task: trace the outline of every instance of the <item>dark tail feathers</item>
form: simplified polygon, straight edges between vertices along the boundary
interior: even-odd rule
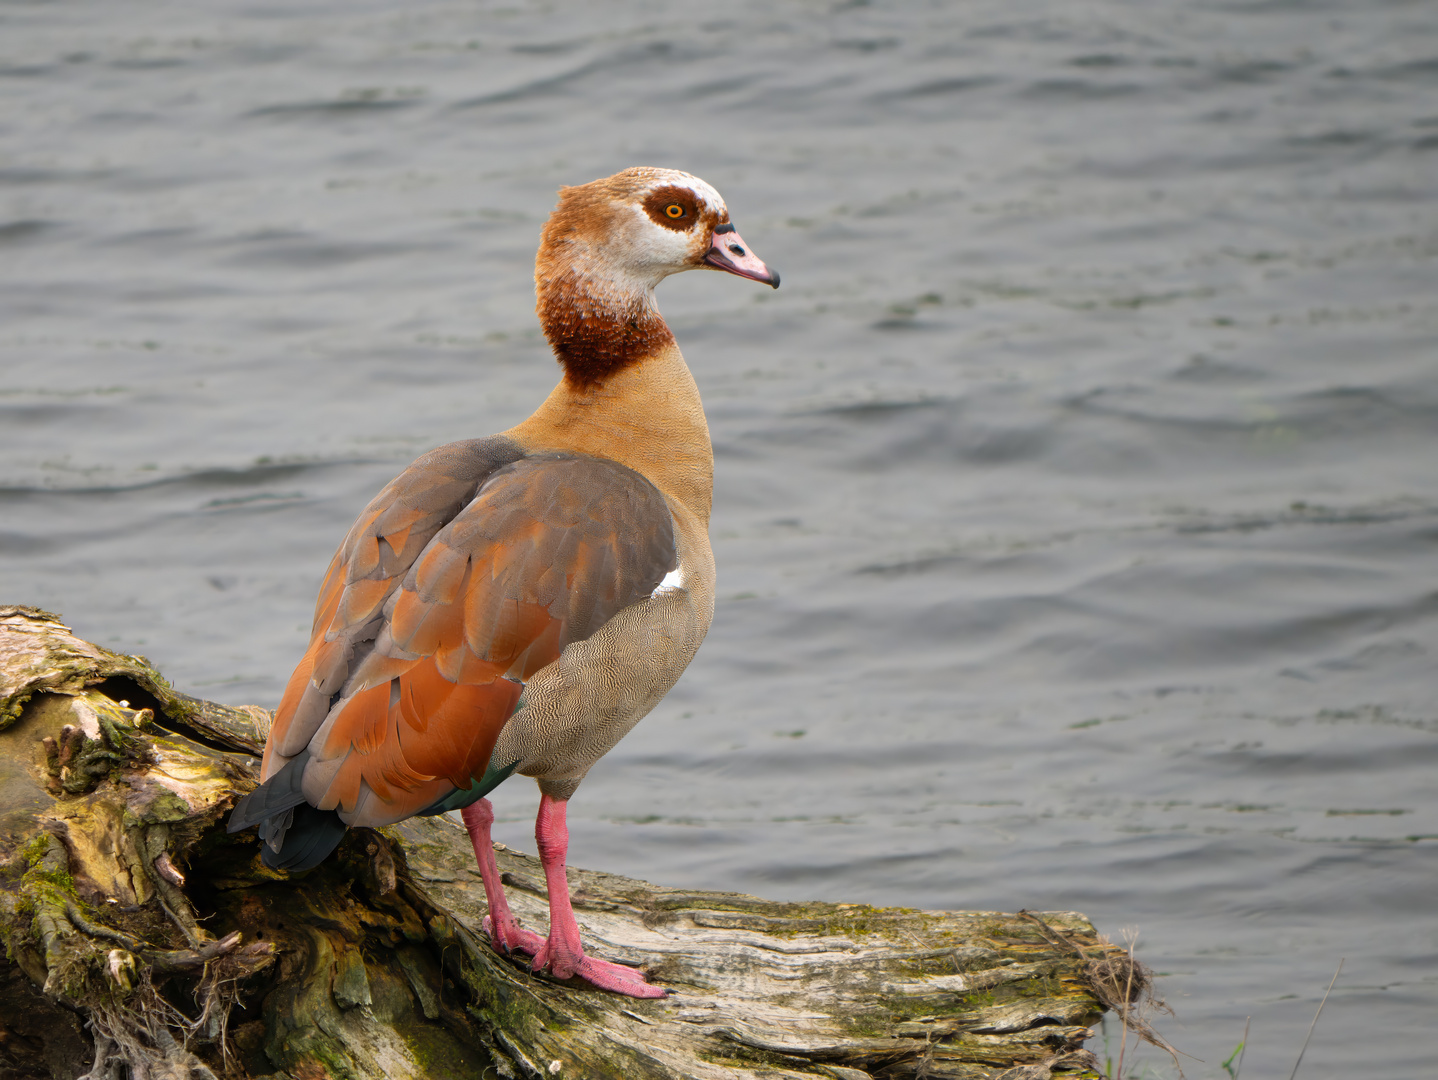
[[[301,872],[319,865],[338,845],[348,828],[334,810],[320,810],[308,804],[301,789],[302,774],[309,759],[309,751],[302,751],[275,775],[236,804],[227,826],[230,833],[258,825],[262,842],[262,862],[269,868]]]

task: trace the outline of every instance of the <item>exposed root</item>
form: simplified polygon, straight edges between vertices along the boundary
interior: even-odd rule
[[[87,957],[85,948],[76,941],[76,930],[66,916],[67,898],[65,890],[70,884],[68,856],[63,844],[53,833],[43,836],[44,847],[23,879],[26,897],[32,910],[31,928],[43,949],[46,977],[43,988],[46,994],[58,998],[84,967]]]
[[[144,866],[162,907],[171,921],[183,934],[193,948],[199,948],[212,940],[211,935],[199,926],[191,910],[188,899],[178,886],[160,867],[161,860],[173,870],[168,854],[170,838],[168,825],[156,824],[146,829],[144,839],[145,849]]]
[[[188,1049],[188,1044],[206,1022],[205,1013],[196,1021],[185,1016],[156,991],[147,970],[142,972],[132,994],[123,1000],[87,1001],[96,1047],[95,1064],[87,1078],[108,1080],[116,1063],[128,1068],[133,1080],[218,1080],[214,1073]]]
[[[95,1030],[93,1023],[87,1025],[91,1030],[94,1041],[94,1058],[92,1067],[88,1072],[76,1078],[76,1080],[111,1080],[117,1070],[113,1067],[119,1064],[119,1059],[115,1057],[116,1044],[107,1036]]]
[[[185,877],[172,862],[168,851],[163,851],[155,859],[153,863],[156,872],[167,881],[178,887],[183,887],[185,883]]]
[[[202,1030],[206,1036],[218,1042],[223,1057],[228,1059],[230,1053],[228,1045],[228,1019],[231,1009],[242,1000],[241,985],[246,979],[270,966],[275,960],[275,948],[270,942],[255,941],[206,963],[195,997],[200,1004],[200,1014],[195,1024],[197,1030]],[[223,940],[220,945],[233,939],[237,945],[240,936],[237,932]]]
[[[231,1009],[242,999],[241,982],[274,962],[274,948],[269,942],[254,942],[240,948],[241,935],[237,932],[197,950],[143,951],[144,968],[138,969],[133,954],[111,949],[109,974],[123,994],[102,1005],[87,1001],[99,1031],[117,1043],[116,1055],[130,1066],[137,1078],[145,1075],[141,1068],[149,1068],[152,1076],[208,1077],[212,1074],[186,1047],[197,1035],[218,1043],[223,1059],[229,1059],[228,1022]],[[193,994],[199,1015],[188,1018],[153,990],[153,977],[187,973],[201,976]],[[118,1024],[136,1035],[128,1040],[116,1033]],[[170,1072],[158,1071],[157,1052]],[[182,1064],[189,1072],[174,1072]]]
[[[144,944],[137,938],[118,930],[92,922],[85,917],[73,903],[68,903],[65,909],[68,920],[80,932],[89,936],[113,941],[131,950],[143,949]]]

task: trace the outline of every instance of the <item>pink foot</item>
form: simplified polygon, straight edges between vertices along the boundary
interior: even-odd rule
[[[530,968],[535,971],[549,970],[556,979],[578,977],[600,989],[636,998],[663,998],[669,994],[666,989],[648,984],[641,973],[630,967],[585,956],[569,895],[565,864],[568,840],[565,801],[555,800],[546,794],[542,796],[536,824],[536,836],[541,860],[545,873],[550,906],[550,936],[536,952]]]
[[[496,932],[493,916],[486,915],[482,921],[483,930],[491,938],[491,942],[496,951],[506,955],[522,952],[533,956],[539,953],[544,947],[546,940],[543,936],[519,926],[516,920],[511,920],[511,925],[506,929],[502,928]]]
[[[664,988],[647,983],[642,973],[630,967],[589,957],[581,953],[576,957],[558,958],[549,953],[547,942],[545,950],[536,955],[531,967],[535,971],[542,971],[547,966],[552,977],[563,979],[577,977],[596,988],[636,998],[665,998],[669,992]]]
[[[491,827],[494,819],[492,805],[487,799],[481,799],[460,812],[472,840],[490,911],[483,921],[483,927],[496,951],[507,956],[518,950],[535,956],[544,946],[545,938],[520,926],[508,906],[493,850]]]

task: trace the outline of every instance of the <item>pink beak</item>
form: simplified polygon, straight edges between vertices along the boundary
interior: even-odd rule
[[[776,289],[780,283],[780,275],[767,267],[765,263],[752,254],[732,224],[722,224],[714,230],[711,248],[702,260],[714,268],[767,284]]]

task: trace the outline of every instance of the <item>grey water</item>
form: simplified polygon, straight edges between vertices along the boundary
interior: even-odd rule
[[[1438,1044],[1438,703],[1438,4],[1389,2],[824,2],[190,3],[0,3],[0,598],[60,612],[82,637],[149,657],[185,691],[223,701],[273,705],[306,640],[318,579],[356,513],[401,466],[436,444],[498,431],[526,416],[558,378],[532,312],[532,252],[557,188],[642,163],[686,169],[716,185],[752,248],[784,275],[779,292],[711,273],[667,280],[658,298],[702,389],[715,441],[719,609],[710,637],[676,691],[592,772],[571,805],[572,862],[677,885],[936,908],[1080,909],[1117,940],[1130,927],[1177,1017],[1159,1021],[1193,1078],[1217,1077],[1252,1016],[1244,1077],[1286,1076],[1338,959],[1346,964],[1303,1062],[1302,1077],[1431,1078]],[[519,779],[497,793],[501,840],[529,851],[535,789]],[[1163,1054],[1128,1051],[1139,1075],[1172,1075]]]

